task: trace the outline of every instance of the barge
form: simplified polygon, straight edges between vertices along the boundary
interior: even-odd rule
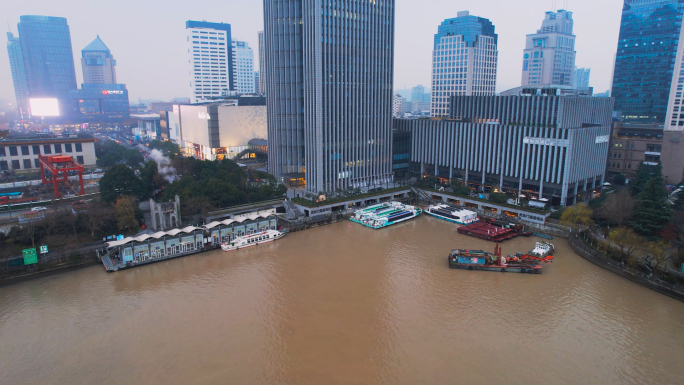
[[[536,274],[541,274],[543,270],[541,263],[551,263],[554,256],[548,255],[541,257],[529,254],[518,253],[504,258],[501,254],[501,248],[497,242],[494,253],[490,253],[482,250],[466,250],[460,249],[452,250],[448,258],[449,268],[456,269],[521,273]]]
[[[350,220],[368,227],[376,229],[382,228],[415,218],[421,214],[422,210],[417,207],[404,204],[399,202],[391,201],[367,207],[363,209],[357,210]]]
[[[280,231],[269,229],[258,233],[237,237],[229,242],[225,242],[221,244],[221,249],[227,252],[266,243],[272,242],[281,238],[286,234]]]
[[[457,209],[445,204],[438,204],[436,205],[431,205],[426,208],[425,213],[444,220],[462,225],[468,225],[479,221],[479,219],[476,212],[463,209]]]
[[[460,227],[456,230],[461,234],[467,235],[493,242],[501,242],[519,236],[529,236],[533,234],[530,232],[526,232],[524,225],[505,221],[493,220],[483,221]]]

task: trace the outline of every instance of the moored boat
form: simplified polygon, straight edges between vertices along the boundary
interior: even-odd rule
[[[518,224],[510,222],[497,220],[486,220],[463,226],[458,228],[457,231],[461,234],[467,235],[486,240],[496,242],[500,242],[519,236],[530,236],[532,233],[525,231],[525,226],[522,224]]]
[[[252,234],[237,237],[229,242],[225,242],[221,244],[221,249],[224,251],[231,251],[266,243],[272,242],[283,237],[286,233],[279,231],[271,229]]]
[[[438,204],[436,205],[431,205],[426,208],[425,213],[438,218],[462,225],[468,225],[479,221],[479,218],[476,212],[463,209],[457,209],[445,204]]]
[[[371,228],[378,229],[415,218],[423,212],[420,208],[413,206],[404,204],[399,202],[391,201],[367,207],[367,208],[357,210],[350,219],[355,222]]]
[[[528,254],[523,255],[519,254],[506,257],[501,256],[501,249],[497,242],[494,253],[490,253],[482,250],[466,250],[460,249],[452,250],[448,258],[450,268],[455,269],[474,270],[504,272],[526,273],[533,274],[541,274],[543,269],[541,262],[552,262],[553,256],[535,257]]]

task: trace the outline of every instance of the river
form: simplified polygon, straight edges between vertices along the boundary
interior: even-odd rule
[[[288,235],[278,242],[229,253],[215,251],[108,274],[100,265],[0,287],[0,384],[463,384],[684,384],[684,304],[635,284],[602,269],[574,254],[564,239],[555,238],[555,261],[540,275],[450,270],[446,257],[451,248],[494,249],[494,244],[457,234],[455,225],[424,215],[415,220],[376,231],[348,221]],[[532,249],[535,238],[520,238],[502,243],[504,254]]]

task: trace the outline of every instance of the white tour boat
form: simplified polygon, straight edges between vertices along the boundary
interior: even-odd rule
[[[476,212],[463,209],[457,209],[445,204],[436,204],[428,207],[425,211],[427,214],[452,222],[462,225],[468,225],[479,221],[479,218]]]
[[[253,246],[274,241],[283,237],[285,233],[280,231],[270,230],[271,229],[252,234],[237,237],[231,241],[222,243],[221,247],[223,251],[231,251]]]

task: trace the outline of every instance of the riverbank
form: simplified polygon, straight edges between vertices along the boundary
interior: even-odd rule
[[[572,236],[568,238],[568,242],[573,251],[587,260],[598,266],[603,268],[631,281],[645,287],[678,300],[684,301],[684,290],[676,285],[670,283],[656,278],[649,278],[643,273],[622,265],[601,254],[587,246],[581,238]]]

